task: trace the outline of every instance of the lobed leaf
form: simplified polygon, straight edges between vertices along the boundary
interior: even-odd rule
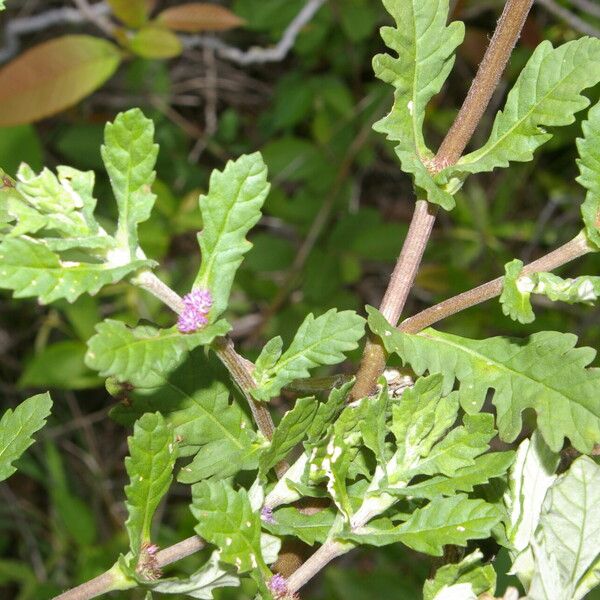
[[[320,405],[314,397],[297,399],[293,408],[285,414],[273,433],[269,446],[261,454],[259,460],[259,467],[262,473],[266,474],[270,469],[286,458],[290,451],[305,438]]]
[[[416,186],[425,192],[428,200],[449,210],[455,206],[454,198],[444,190],[429,171],[433,155],[426,146],[423,136],[423,125],[426,107],[431,98],[439,92],[453,66],[455,49],[462,42],[464,35],[464,26],[461,22],[447,23],[449,12],[449,0],[435,0],[428,2],[417,0],[384,0],[384,5],[396,23],[396,27],[382,27],[381,34],[387,46],[398,54],[397,58],[387,54],[379,54],[372,60],[376,76],[395,87],[394,102],[391,112],[374,126],[375,130],[385,134],[387,138],[398,143],[396,149],[404,171],[413,175]]]
[[[204,481],[193,485],[191,511],[197,521],[195,528],[196,533],[208,542],[217,546],[220,550],[222,561],[235,565],[240,574],[258,568],[265,574],[270,573],[264,562],[261,551],[261,524],[259,515],[252,508],[245,488],[235,491],[230,484],[223,481]]]
[[[553,136],[543,128],[568,125],[574,122],[575,114],[589,105],[589,101],[581,92],[593,86],[600,81],[600,71],[596,68],[600,58],[600,39],[584,37],[553,48],[549,41],[542,42],[535,50],[508,96],[504,110],[497,114],[490,137],[483,147],[461,158],[455,167],[449,169],[450,175],[492,171],[496,168],[507,167],[510,162],[520,162],[532,160],[534,151]]]
[[[207,562],[187,579],[179,579],[175,578],[163,579],[150,585],[151,589],[161,594],[182,594],[189,597],[202,600],[212,600],[214,591],[219,588],[226,587],[240,587],[240,578],[233,574],[230,569],[223,565],[218,552],[214,552]]]
[[[576,140],[579,153],[578,165],[581,175],[576,179],[587,191],[585,200],[581,209],[588,241],[592,243],[596,248],[600,250],[600,101],[589,111],[588,120],[582,123],[584,138]]]
[[[15,298],[37,297],[43,305],[61,298],[73,302],[83,293],[94,295],[104,286],[115,283],[137,270],[152,263],[145,260],[135,260],[121,266],[112,266],[108,263],[65,261],[49,249],[43,242],[24,237],[20,238],[7,237],[0,244],[0,288],[13,290]]]
[[[495,390],[493,402],[497,410],[497,426],[501,439],[513,441],[522,429],[522,410],[533,408],[538,416],[538,427],[549,447],[556,452],[562,448],[565,436],[580,452],[589,452],[600,437],[600,407],[597,401],[597,389],[600,378],[600,370],[586,368],[596,356],[592,348],[575,348],[577,336],[555,332],[539,332],[522,341],[499,337],[482,340],[473,340],[428,329],[418,335],[404,334],[391,327],[384,317],[374,309],[368,307],[370,327],[383,341],[388,352],[395,352],[419,374],[426,372],[443,374],[444,390],[451,390],[456,379],[461,382],[460,395],[463,408],[470,413],[480,410],[489,388]]]
[[[137,387],[151,388],[161,385],[171,372],[181,364],[191,350],[201,345],[209,345],[216,337],[225,335],[231,328],[223,319],[192,334],[181,334],[175,326],[167,329],[160,329],[150,326],[127,327],[123,322],[107,319],[96,326],[96,333],[88,342],[88,350],[86,356],[86,364],[104,377],[115,377],[122,382],[127,382]]]
[[[485,484],[491,479],[504,476],[515,459],[515,452],[493,452],[475,458],[472,465],[456,469],[455,473],[450,477],[442,475],[438,475],[404,487],[394,487],[385,489],[386,492],[396,496],[432,499],[441,496],[452,496],[459,492],[472,492],[475,486]]]
[[[156,197],[150,189],[155,178],[154,168],[159,148],[154,142],[154,123],[145,117],[141,110],[135,108],[119,114],[112,123],[106,124],[104,144],[101,149],[102,158],[111,181],[111,185],[118,207],[118,220],[116,236],[117,244],[124,254],[122,262],[128,262],[137,256],[138,243],[137,226],[149,218]]]
[[[509,488],[504,496],[504,503],[507,510],[508,520],[506,527],[506,535],[512,546],[512,551],[518,553],[524,551],[531,543],[535,531],[538,525],[543,503],[548,490],[557,478],[555,474],[559,461],[559,454],[551,451],[538,433],[534,432],[531,439],[525,439],[519,446],[514,464],[511,469],[508,482]]]
[[[256,153],[250,155],[245,155],[234,161],[229,161],[222,172],[215,170],[211,173],[209,193],[199,199],[204,227],[198,238],[202,256],[202,262],[193,287],[199,287],[210,290],[214,301],[210,316],[213,321],[226,309],[235,274],[245,255],[253,245],[246,238],[247,233],[260,219],[261,209],[269,190],[267,179],[267,168],[260,154]]]
[[[198,349],[191,353],[188,359],[157,387],[137,390],[128,393],[128,403],[116,406],[111,415],[121,424],[130,424],[146,412],[160,411],[168,424],[172,425],[179,442],[180,456],[194,455],[194,460],[180,471],[178,479],[185,483],[192,483],[209,477],[224,478],[234,475],[239,471],[256,467],[260,447],[256,442],[256,437],[250,421],[236,400],[230,403],[229,375],[213,358],[208,358]]]
[[[482,564],[483,555],[479,549],[464,558],[459,563],[447,564],[437,570],[434,577],[426,581],[423,590],[423,600],[441,600],[441,594],[454,586],[466,584],[475,599],[484,594],[494,595],[496,587],[496,574],[491,564]],[[457,600],[466,600],[466,596],[456,596]]]
[[[564,279],[551,273],[544,272],[527,275],[522,275],[523,262],[516,259],[505,265],[506,274],[504,278],[502,295],[500,297],[503,313],[513,319],[525,324],[533,322],[535,318],[530,298],[531,294],[537,294],[544,295],[552,301],[561,301],[571,304],[580,303],[591,304],[595,303],[600,295],[600,276],[582,276],[575,278]]]
[[[295,536],[307,544],[312,546],[316,543],[323,543],[327,538],[336,518],[336,510],[330,507],[318,511],[313,514],[308,514],[295,507],[282,507],[273,514],[273,523],[265,522],[262,524],[268,531],[279,536]]]
[[[5,480],[17,470],[13,464],[26,450],[34,441],[32,435],[44,426],[52,408],[52,401],[48,393],[33,396],[24,401],[14,409],[8,409],[2,416],[0,420],[0,481]]]
[[[334,365],[344,360],[344,353],[355,349],[364,333],[364,319],[352,311],[339,311],[332,309],[315,319],[310,313],[301,325],[287,351],[273,364],[268,368],[255,371],[254,375],[258,386],[252,393],[255,398],[262,401],[267,401],[278,394],[283,386],[297,379],[307,378],[310,374],[309,369],[322,365]],[[266,357],[259,357],[259,364],[268,366]]]
[[[559,477],[549,490],[543,506],[533,548],[536,569],[527,596],[533,600],[577,600],[583,597],[590,588],[586,576],[590,568],[598,569],[597,563],[600,553],[597,542],[600,531],[600,468],[590,457],[582,456],[573,463],[567,472]]]
[[[106,40],[97,37],[85,35],[68,35],[52,39],[27,50],[0,70],[0,127],[5,127],[34,122],[57,113],[75,104],[98,88],[115,72],[122,60],[122,55],[118,47]]]
[[[166,423],[160,413],[146,413],[135,423],[133,436],[128,437],[129,455],[125,460],[125,466],[131,482],[125,487],[126,503],[129,516],[125,524],[128,534],[132,553],[137,556],[144,545],[150,544],[152,519],[156,510],[172,481],[172,473],[177,455],[177,450],[172,427]]]
[[[450,544],[466,547],[468,540],[488,538],[492,528],[500,521],[501,513],[496,507],[480,499],[469,499],[464,493],[452,497],[435,499],[423,508],[415,510],[405,522],[395,527],[387,518],[377,519],[351,533],[344,532],[341,537],[346,540],[378,546],[401,542],[417,551],[437,556],[443,555],[443,546]]]

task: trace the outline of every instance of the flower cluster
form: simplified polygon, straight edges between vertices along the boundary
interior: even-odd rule
[[[179,317],[177,324],[178,329],[182,333],[192,333],[204,327],[208,322],[208,314],[212,306],[213,302],[212,296],[209,290],[203,289],[194,289],[190,293],[183,297],[184,308]]]
[[[287,580],[283,576],[279,574],[275,574],[268,583],[268,587],[271,592],[275,598],[280,599],[285,598],[288,594]]]
[[[159,550],[158,546],[149,542],[144,542],[141,547],[136,568],[136,571],[144,581],[156,581],[163,575],[157,560],[157,554]]]
[[[274,517],[272,508],[268,507],[269,506],[264,506],[261,510],[261,519],[266,523],[271,524],[275,524],[276,522]]]

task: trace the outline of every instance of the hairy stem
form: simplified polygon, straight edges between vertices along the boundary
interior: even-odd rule
[[[424,310],[402,322],[398,328],[401,332],[410,333],[417,333],[423,329],[432,325],[437,322],[464,310],[500,295],[503,287],[504,276],[495,279]],[[593,251],[589,246],[584,236],[581,234],[554,251],[523,267],[523,274],[551,271],[588,253]]]
[[[268,439],[272,438],[274,426],[271,416],[265,404],[255,401],[249,392],[257,387],[252,372],[252,364],[237,353],[232,340],[228,337],[216,339],[213,347],[218,357],[228,370],[233,379],[239,387],[247,401],[257,426],[263,435]],[[178,294],[163,282],[151,271],[144,271],[132,280],[134,284],[146,290],[160,300],[179,315],[183,309],[183,300]]]
[[[86,600],[94,598],[114,590],[119,578],[114,567],[95,578],[57,596],[52,600]],[[156,554],[156,562],[159,569],[193,554],[205,547],[204,541],[199,536],[191,536],[161,551]]]
[[[442,143],[438,152],[432,163],[431,172],[436,173],[457,162],[470,140],[490,101],[517,41],[534,0],[507,0],[504,9],[486,53],[455,121]],[[396,325],[404,308],[409,292],[413,285],[436,218],[436,208],[427,208],[425,201],[417,201],[410,228],[381,305],[380,310],[392,325]],[[366,344],[351,399],[356,399],[371,393],[379,376],[384,372],[386,358],[384,348],[379,341],[371,337]]]

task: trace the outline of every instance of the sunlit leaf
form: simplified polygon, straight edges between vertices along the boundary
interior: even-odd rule
[[[123,382],[127,382],[135,386],[151,388],[162,384],[172,371],[182,363],[188,352],[201,345],[208,345],[218,336],[224,336],[231,328],[224,319],[192,334],[181,334],[175,326],[168,329],[160,329],[150,326],[139,326],[135,328],[128,328],[123,322],[107,319],[96,326],[96,334],[88,342],[88,349],[85,363],[105,377],[113,376]]]
[[[600,81],[600,72],[597,68],[600,57],[600,39],[584,37],[553,48],[550,41],[544,41],[537,47],[508,96],[504,110],[497,114],[490,137],[483,147],[461,158],[455,167],[450,169],[451,173],[474,173],[490,171],[496,168],[508,166],[509,162],[532,160],[534,151],[553,136],[545,130],[547,126],[563,126],[574,122],[576,113],[589,105],[589,101],[581,92]]]
[[[107,123],[105,130],[105,142],[101,149],[102,157],[111,182],[112,189],[118,206],[118,223],[116,237],[119,247],[125,255],[122,260],[126,262],[135,258],[138,245],[137,226],[149,218],[156,198],[151,189],[155,176],[154,168],[159,148],[154,142],[154,124],[138,109],[132,109],[118,115],[112,123]]]
[[[496,390],[492,400],[497,410],[497,425],[501,439],[513,441],[522,429],[522,411],[532,407],[537,413],[537,423],[540,431],[551,450],[559,451],[567,436],[574,447],[583,452],[589,452],[600,437],[600,408],[597,399],[600,370],[586,368],[593,360],[596,353],[592,348],[576,348],[577,339],[575,335],[549,331],[537,333],[522,341],[499,337],[480,340],[473,340],[429,329],[418,335],[404,334],[392,327],[380,313],[369,307],[369,325],[374,332],[381,337],[388,352],[395,352],[419,374],[426,372],[443,374],[445,391],[452,389],[457,378],[461,382],[460,392],[462,407],[469,412],[479,411],[490,388]]]
[[[448,0],[384,0],[384,5],[396,23],[396,27],[383,27],[380,32],[386,44],[398,57],[383,53],[375,56],[373,63],[376,76],[395,88],[394,103],[391,112],[373,126],[376,130],[385,134],[389,140],[397,142],[396,151],[404,171],[413,175],[416,187],[424,191],[428,200],[449,210],[455,206],[454,198],[443,189],[443,182],[438,182],[429,172],[434,154],[427,148],[423,135],[423,124],[427,105],[432,97],[439,92],[453,66],[455,49],[462,42],[464,35],[464,25],[460,22],[447,23],[449,11]]]
[[[278,394],[282,387],[294,380],[309,377],[309,370],[320,365],[337,364],[345,359],[344,353],[355,349],[364,333],[364,319],[352,311],[339,311],[332,309],[317,319],[310,313],[301,325],[288,349],[274,363],[272,358],[259,357],[259,364],[269,368],[262,370],[257,369],[254,374],[259,387],[251,393],[258,399],[265,401]]]
[[[223,171],[214,170],[211,175],[208,194],[199,198],[204,227],[198,237],[202,258],[202,264],[193,286],[210,290],[215,301],[209,317],[213,321],[226,309],[234,277],[245,255],[252,246],[245,236],[260,218],[262,207],[269,190],[267,179],[267,168],[260,154],[255,153],[227,163]]]
[[[70,35],[50,40],[32,48],[22,54],[0,70],[0,126],[4,127],[36,121],[57,113],[75,104],[101,86],[116,70],[122,59],[122,55],[117,46],[101,38],[84,35]]]
[[[151,543],[151,528],[153,515],[171,483],[173,468],[178,454],[172,427],[166,424],[160,413],[146,413],[135,423],[133,436],[128,437],[129,455],[125,460],[125,466],[131,482],[125,487],[126,501],[129,516],[125,524],[129,535],[131,551],[137,555],[143,545]]]
[[[234,565],[241,574],[259,567],[264,573],[269,573],[262,556],[260,543],[261,531],[260,515],[252,509],[246,490],[242,489],[236,491],[226,482],[204,481],[193,486],[191,510],[197,521],[196,532],[208,542],[216,545],[221,551],[221,560]]]
[[[580,158],[578,164],[581,175],[576,180],[587,189],[586,197],[581,209],[588,239],[597,247],[600,248],[600,102],[589,111],[588,120],[583,122],[582,126],[584,138],[576,140]]]

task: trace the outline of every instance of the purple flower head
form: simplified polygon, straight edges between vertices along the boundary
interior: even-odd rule
[[[268,583],[268,588],[276,598],[284,598],[288,593],[288,588],[286,579],[280,574],[277,574],[272,577]]]
[[[203,289],[195,289],[183,298],[184,307],[179,317],[177,325],[180,333],[192,333],[204,327],[208,322],[207,316],[212,306],[213,302],[212,296],[209,290]]]
[[[265,522],[270,524],[274,524],[276,522],[275,521],[272,508],[268,506],[264,506],[261,510],[261,519]]]
[[[197,288],[193,290],[183,298],[183,302],[186,308],[201,313],[208,313],[213,305],[213,299],[209,290]]]

